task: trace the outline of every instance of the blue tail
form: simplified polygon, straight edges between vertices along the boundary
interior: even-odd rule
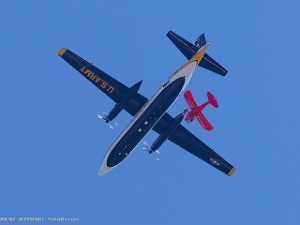
[[[199,49],[205,45],[206,44],[206,40],[204,32],[203,34],[201,34],[198,38],[195,43],[195,46]]]
[[[167,36],[173,43],[186,57],[186,58],[191,59],[194,55],[200,48],[206,44],[205,34],[200,35],[198,39],[196,40],[195,45],[192,44],[183,38],[171,31],[167,32]],[[207,54],[205,53],[199,65],[200,66],[211,71],[216,73],[222,76],[226,75],[228,71],[212,58]]]

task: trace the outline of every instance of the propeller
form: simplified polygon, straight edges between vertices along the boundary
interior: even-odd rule
[[[186,109],[182,112],[186,115],[185,116],[184,120],[189,123],[190,121],[191,123],[191,121],[187,119],[189,113],[190,113],[188,109]]]
[[[103,112],[103,116],[99,114],[98,115],[99,118],[105,120],[107,122],[109,122],[109,120],[106,112]]]
[[[144,150],[150,153],[151,154],[153,152],[151,148],[147,143],[146,141],[143,141],[143,145],[144,143],[145,147],[143,147],[143,149]]]
[[[157,150],[155,150],[153,151],[146,141],[143,141],[143,144],[146,146],[142,148],[144,150],[148,152],[150,153],[148,154],[155,153],[159,154],[161,153]],[[156,157],[156,160],[159,161],[160,159]]]
[[[108,116],[106,112],[103,112],[103,115],[98,114],[98,118],[101,119],[105,120],[108,124],[110,128],[110,129],[114,129],[114,127],[110,124],[113,122],[117,127],[118,125],[118,123],[117,122],[110,121],[108,118]]]

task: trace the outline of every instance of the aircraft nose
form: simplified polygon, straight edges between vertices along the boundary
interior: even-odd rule
[[[105,174],[111,170],[113,168],[108,167],[105,162],[103,162],[99,170],[98,175],[101,176]]]

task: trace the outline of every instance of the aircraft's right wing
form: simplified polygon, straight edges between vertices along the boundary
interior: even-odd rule
[[[226,174],[230,176],[232,176],[236,170],[233,166],[218,154],[212,149],[181,125],[172,133],[172,134],[169,138],[169,140],[178,145],[195,156],[201,159],[212,166]]]
[[[62,48],[58,54],[60,56],[75,69],[84,77],[92,83],[105,94],[115,102],[119,103],[129,90],[129,87],[128,87],[119,81],[115,79],[106,73],[85,60],[76,54],[66,48]],[[134,116],[147,100],[147,98],[137,93],[135,93],[131,99],[125,104],[124,109],[132,115]]]
[[[230,176],[231,176],[235,173],[236,169],[228,162],[213,150],[184,127],[180,124],[172,133],[168,139],[172,142],[189,152],[195,156],[201,159],[210,165]],[[152,129],[158,133],[162,133],[165,128],[164,127],[171,123],[173,119],[167,112],[156,125],[156,126]]]

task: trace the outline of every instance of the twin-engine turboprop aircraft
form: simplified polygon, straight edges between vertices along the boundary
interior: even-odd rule
[[[184,112],[179,114],[175,119],[165,112],[168,110],[188,84],[195,70],[198,65],[224,76],[228,72],[205,53],[209,45],[205,40],[204,35],[200,36],[196,42],[196,45],[193,45],[174,33],[169,31],[167,35],[182,53],[190,60],[172,74],[167,82],[162,85],[150,99],[148,99],[138,93],[142,81],[138,82],[130,88],[110,76],[104,72],[66,48],[62,48],[58,54],[66,61],[116,103],[115,107],[111,111],[105,118],[106,122],[112,121],[123,109],[133,116],[132,120],[111,145],[108,150],[105,156],[99,171],[99,175],[103,175],[121,163],[137,146],[151,129],[158,133],[158,137],[151,147],[151,152],[155,151],[167,140],[171,141],[229,176],[233,175],[236,169],[224,159],[180,124],[184,117]]]

